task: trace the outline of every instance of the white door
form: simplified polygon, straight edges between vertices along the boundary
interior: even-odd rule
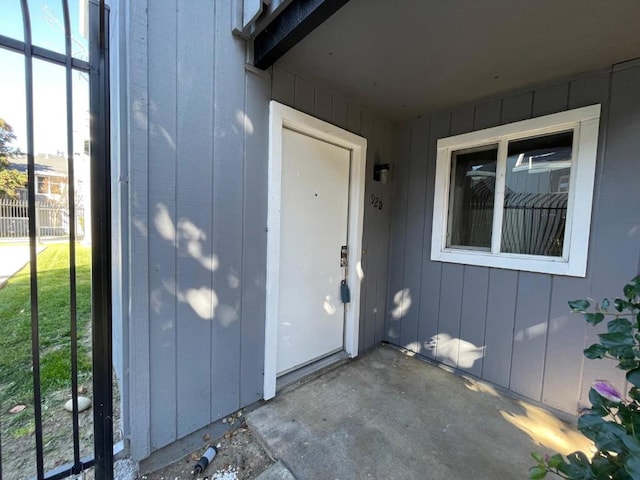
[[[344,348],[345,309],[340,297],[340,285],[345,276],[345,271],[340,265],[341,246],[348,245],[350,150],[289,129],[283,128],[282,133],[282,148],[280,228],[280,264],[279,279],[276,374],[281,375]]]

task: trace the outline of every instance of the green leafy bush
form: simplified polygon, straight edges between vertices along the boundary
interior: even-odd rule
[[[588,323],[595,326],[609,318],[606,332],[598,334],[599,342],[584,350],[584,355],[590,359],[608,358],[617,361],[619,369],[626,371],[626,378],[630,387],[627,398],[623,397],[609,381],[597,380],[590,389],[589,396],[592,406],[578,420],[578,430],[595,443],[596,451],[590,458],[583,452],[575,452],[564,457],[559,454],[544,456],[537,453],[531,454],[538,464],[529,470],[529,479],[542,479],[550,472],[566,479],[591,479],[640,480],[640,275],[636,277],[623,288],[623,298],[616,298],[613,303],[614,311],[610,311],[611,303],[606,298],[599,304],[590,300],[577,300],[569,302],[572,311],[581,313]]]
[[[0,171],[0,197],[4,196],[10,198],[16,198],[18,193],[18,189],[25,187],[27,184],[27,174],[14,169],[4,169]]]

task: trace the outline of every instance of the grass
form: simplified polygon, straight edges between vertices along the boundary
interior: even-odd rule
[[[3,416],[6,411],[16,405],[25,405],[29,407],[21,413],[10,415],[8,422],[2,422],[3,430],[13,436],[20,436],[30,431],[29,425],[33,409],[33,385],[31,339],[30,283],[29,264],[17,273],[0,292],[0,404]],[[71,395],[70,310],[69,244],[49,244],[45,250],[38,255],[38,293],[41,390],[44,405],[62,389]],[[91,307],[90,249],[79,245],[76,247],[77,311],[78,333],[78,373],[80,382],[87,380],[91,377],[90,332]]]

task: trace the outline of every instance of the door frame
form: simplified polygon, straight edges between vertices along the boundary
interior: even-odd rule
[[[276,395],[276,370],[279,296],[280,252],[280,222],[282,157],[283,153],[282,142],[283,129],[289,129],[344,148],[351,151],[351,162],[349,184],[348,243],[349,266],[347,280],[351,293],[351,302],[345,305],[345,331],[344,348],[349,357],[353,358],[358,355],[361,266],[362,239],[363,223],[367,139],[316,118],[275,101],[270,101],[269,139],[267,247],[266,306],[264,384],[263,399],[268,400]]]

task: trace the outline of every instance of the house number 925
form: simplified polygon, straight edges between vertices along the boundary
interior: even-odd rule
[[[371,205],[375,208],[379,208],[377,209],[382,210],[383,206],[383,202],[379,197],[375,195],[371,195]]]

